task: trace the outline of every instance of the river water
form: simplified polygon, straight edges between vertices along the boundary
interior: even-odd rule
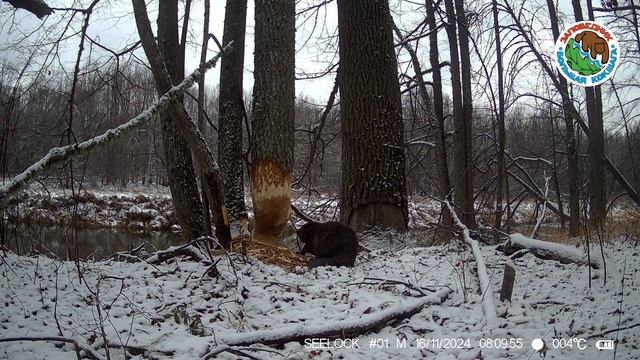
[[[117,252],[131,250],[143,243],[147,251],[151,252],[158,249],[164,249],[170,246],[185,243],[179,233],[169,232],[133,232],[122,229],[80,228],[75,231],[69,227],[65,227],[35,224],[15,224],[5,221],[0,232],[1,236],[0,240],[2,245],[20,255],[24,255],[37,252],[47,255],[53,255],[64,260],[73,260],[77,251],[78,259],[85,259],[99,260],[107,258]]]

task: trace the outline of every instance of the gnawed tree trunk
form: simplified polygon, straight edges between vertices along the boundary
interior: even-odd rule
[[[220,77],[219,112],[219,143],[218,148],[219,158],[223,179],[225,194],[225,202],[228,208],[231,220],[238,220],[239,214],[246,211],[244,199],[244,185],[242,149],[242,124],[244,113],[243,90],[243,76],[245,36],[247,5],[247,0],[227,0],[224,25],[223,46],[231,41],[235,44],[229,53],[222,58]]]
[[[177,125],[178,129],[182,134],[190,147],[201,169],[207,197],[209,202],[218,239],[224,247],[229,247],[231,240],[227,212],[224,203],[224,196],[220,174],[220,170],[213,156],[196,124],[190,119],[188,114],[180,102],[174,100],[168,107],[167,112],[171,118]],[[159,51],[148,19],[144,0],[132,0],[136,23],[143,47],[150,64],[158,92],[164,94],[172,88],[172,82]]]
[[[291,200],[291,186],[294,157],[294,116],[295,86],[294,82],[295,30],[295,0],[255,0],[255,54],[252,129],[252,160],[250,172],[253,204],[256,223],[253,236],[257,241],[283,246],[280,236],[288,220]]]
[[[580,187],[578,173],[578,160],[576,150],[576,146],[573,113],[571,107],[570,99],[563,96],[563,111],[565,126],[565,136],[568,170],[569,214],[569,232],[570,236],[578,236],[580,227],[579,191]],[[553,0],[547,0],[547,4],[554,41],[559,37],[558,19]],[[557,72],[557,74],[562,92],[568,94],[567,80]]]
[[[170,189],[178,221],[182,227],[183,233],[187,240],[200,237],[205,233],[204,228],[202,204],[199,196],[198,187],[192,161],[191,152],[182,134],[178,130],[176,121],[167,114],[161,117],[162,136]],[[184,71],[180,57],[185,56],[179,52],[178,29],[178,0],[161,0],[159,4],[158,19],[158,45],[166,67],[173,84],[179,83],[184,77]],[[158,92],[161,96],[168,88]]]
[[[342,141],[342,195],[340,203],[341,221],[358,230],[374,226],[406,231],[408,221],[404,145],[404,137],[396,59],[394,49],[391,17],[387,0],[374,1],[364,0],[338,0],[339,47],[341,79],[339,84],[341,101]]]

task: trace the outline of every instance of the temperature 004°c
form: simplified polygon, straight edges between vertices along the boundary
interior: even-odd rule
[[[552,341],[552,347],[555,349],[564,349],[568,348],[571,349],[575,347],[581,350],[587,349],[586,339],[582,338],[554,338]]]

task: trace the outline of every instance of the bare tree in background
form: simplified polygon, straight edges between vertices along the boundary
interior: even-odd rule
[[[342,121],[342,196],[340,204],[342,221],[358,230],[368,227],[376,226],[406,231],[408,219],[403,127],[399,86],[393,40],[392,21],[387,0],[376,1],[362,0],[338,0],[339,47],[341,79],[339,83]]]
[[[458,33],[466,33],[467,29],[457,31],[458,27],[463,25],[458,23],[454,6],[453,0],[445,0],[446,15],[447,23],[446,28],[449,44],[451,64],[450,68],[451,74],[454,130],[453,182],[455,209],[460,212],[460,218],[467,227],[475,228],[475,219],[473,205],[473,188],[472,169],[468,168],[473,165],[468,163],[472,156],[467,153],[467,125],[471,119],[470,108],[466,107],[464,102],[463,85],[461,78],[461,54],[458,50]],[[469,195],[469,186],[472,190]],[[471,56],[467,51],[466,56]]]
[[[506,194],[506,203],[509,203],[506,168],[505,163],[506,139],[505,116],[505,103],[503,69],[503,62],[501,38],[500,29],[497,0],[492,0],[492,9],[494,32],[496,51],[498,89],[498,104],[496,116],[497,117],[498,135],[497,169],[496,190],[496,209],[494,225],[495,229],[494,234],[494,240],[498,242],[502,225],[503,209]]]
[[[253,234],[254,240],[282,246],[280,235],[289,219],[294,150],[295,56],[295,0],[255,0],[255,53],[252,128],[251,192],[256,223]]]
[[[602,106],[602,94],[601,85],[591,87],[586,87],[585,92],[588,124],[590,133],[588,149],[589,155],[589,209],[591,221],[595,224],[602,225],[606,216],[606,181],[604,167],[605,150],[604,137],[604,128]],[[576,21],[583,21],[584,19],[580,2],[579,0],[572,0],[573,9]],[[587,4],[589,20],[594,20],[593,8],[590,0],[588,0]]]
[[[568,171],[569,215],[569,232],[570,236],[575,236],[579,235],[580,223],[579,191],[580,187],[578,173],[578,162],[575,135],[574,119],[571,107],[571,99],[567,97],[563,97],[562,101],[565,126],[565,138],[568,167]],[[547,0],[547,4],[554,41],[560,36],[557,13],[553,0]],[[557,75],[562,92],[568,94],[568,88],[567,81],[563,76],[558,73]]]

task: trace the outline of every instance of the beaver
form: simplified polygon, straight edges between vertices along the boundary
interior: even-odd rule
[[[337,222],[327,222],[323,223],[315,222],[308,222],[297,231],[297,235],[301,242],[305,244],[301,251],[302,255],[308,252],[315,254],[316,258],[309,261],[308,266],[310,269],[320,266],[347,266],[351,267],[354,265],[358,247],[358,239],[354,231],[347,225]]]

